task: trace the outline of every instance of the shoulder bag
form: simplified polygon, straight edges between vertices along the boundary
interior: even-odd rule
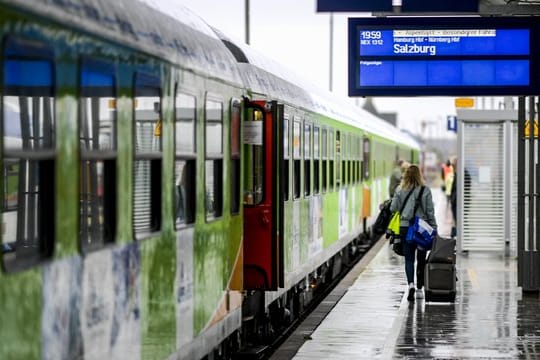
[[[414,212],[414,221],[410,222],[410,225],[406,237],[406,241],[411,242],[416,244],[419,249],[424,250],[430,250],[434,237],[436,233],[434,229],[423,219],[418,216],[416,216],[416,212],[421,201],[421,197],[424,190],[423,186],[416,201]]]
[[[390,242],[392,246],[393,251],[398,255],[403,256],[403,245],[399,234],[400,232],[400,215],[408,201],[410,196],[414,190],[413,187],[407,195],[402,205],[400,210],[394,212],[391,219],[386,233],[386,237],[390,238]]]

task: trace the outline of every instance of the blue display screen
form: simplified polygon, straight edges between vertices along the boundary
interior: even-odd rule
[[[500,30],[492,29],[471,29],[467,30],[358,30],[359,56],[426,56],[430,57],[441,56],[508,55],[529,55],[530,48],[529,43],[529,29]]]
[[[415,60],[386,60],[384,61],[361,61],[359,65],[359,76],[358,83],[362,86],[482,86],[529,86],[529,61],[525,60],[445,60],[437,61]]]
[[[537,61],[534,56],[540,32],[539,25],[528,19],[504,18],[491,19],[479,18],[433,18],[367,19],[363,18],[349,20],[349,96],[454,95],[528,95],[536,93],[540,90]]]

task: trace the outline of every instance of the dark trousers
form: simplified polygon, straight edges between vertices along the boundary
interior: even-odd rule
[[[424,283],[424,272],[426,260],[426,250],[418,250],[415,244],[410,243],[405,240],[408,228],[406,227],[400,227],[400,234],[402,241],[403,245],[403,249],[405,260],[405,270],[407,278],[407,284],[414,283],[414,270],[415,256],[417,261],[416,276],[417,280],[416,283],[416,287],[419,289],[423,287]]]

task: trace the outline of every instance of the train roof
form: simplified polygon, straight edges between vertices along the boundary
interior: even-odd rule
[[[371,133],[417,148],[418,144],[413,138],[384,121],[325,90],[319,88],[281,65],[240,42],[232,40],[217,30],[212,28],[199,17],[181,5],[162,0],[114,0],[0,0],[1,3],[9,4],[24,11],[100,37],[158,57],[187,69],[239,85],[243,84],[254,92],[268,95],[274,98],[294,104],[363,129]]]
[[[353,126],[361,128],[369,132],[392,140],[414,148],[421,147],[416,140],[396,127],[355,105],[343,98],[338,97],[334,94],[315,85],[308,80],[301,77],[296,73],[264,55],[247,45],[239,41],[235,41],[216,29],[216,34],[225,41],[227,45],[235,55],[238,61],[245,84],[251,91],[295,104],[304,108],[336,119]]]
[[[0,3],[9,4],[26,12],[40,17],[49,19],[74,29],[78,29],[105,39],[163,59],[185,68],[240,85],[242,81],[234,57],[210,27],[200,18],[184,7],[162,0],[42,0],[0,0]]]

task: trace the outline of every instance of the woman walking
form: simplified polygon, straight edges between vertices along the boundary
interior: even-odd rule
[[[426,186],[418,165],[410,165],[405,172],[400,185],[397,189],[391,204],[391,212],[398,211],[403,207],[403,210],[400,215],[400,235],[403,246],[403,251],[405,259],[405,269],[408,285],[408,301],[414,301],[415,297],[414,271],[415,257],[417,262],[416,271],[416,298],[423,298],[424,272],[426,257],[426,250],[417,249],[416,244],[405,240],[409,225],[414,221],[415,215],[426,221],[436,232],[437,226],[434,211],[434,206],[430,189]],[[415,205],[418,199],[418,206]],[[403,206],[405,200],[407,203]]]

